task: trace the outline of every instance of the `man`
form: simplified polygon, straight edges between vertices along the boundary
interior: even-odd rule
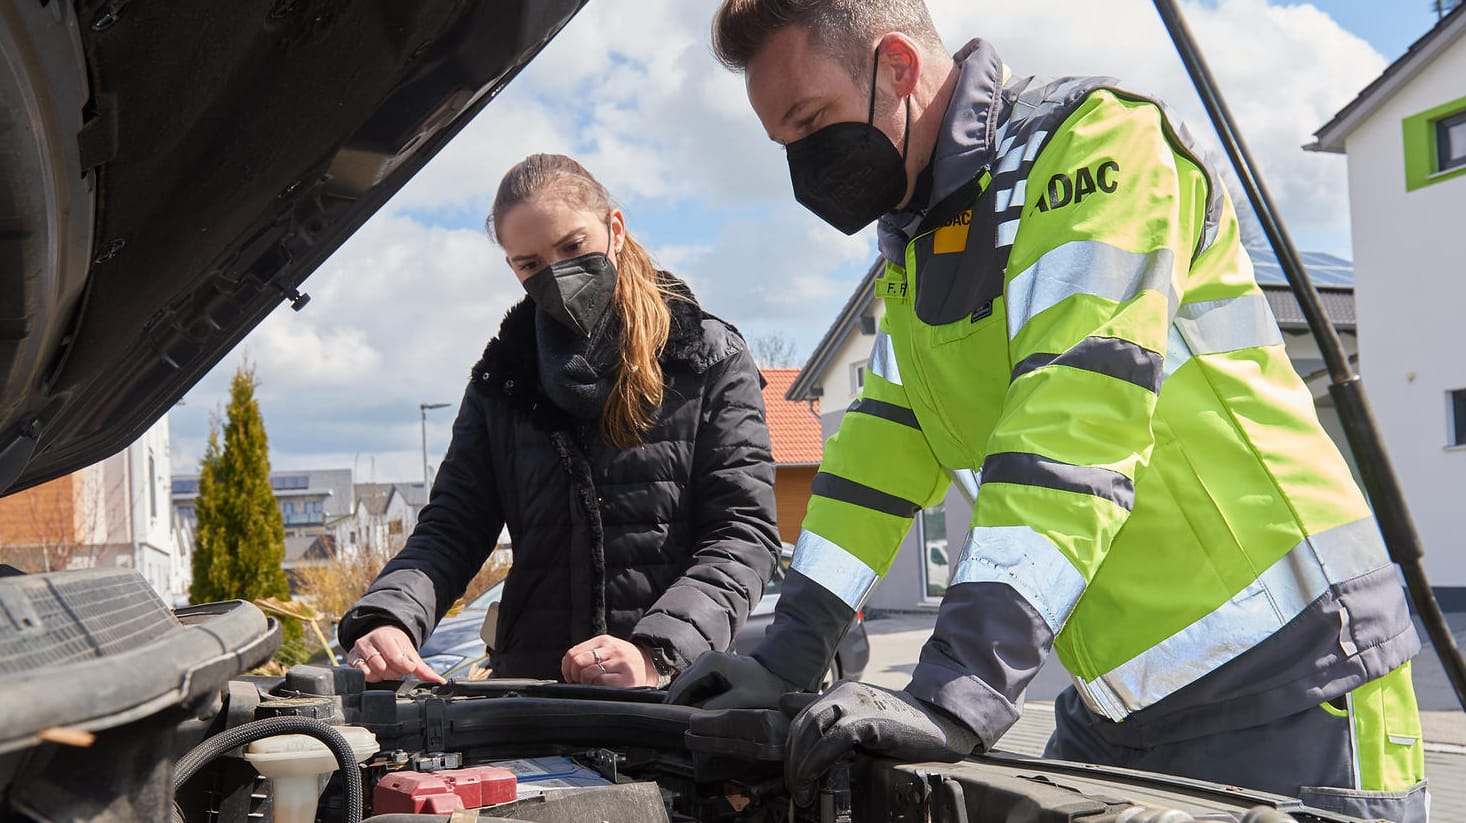
[[[1020,714],[1023,691],[1052,648],[1074,678],[1058,702],[1049,756],[1184,775],[1304,797],[1315,806],[1396,820],[1425,820],[1426,799],[1419,722],[1408,662],[1419,646],[1397,578],[1366,502],[1318,420],[1242,249],[1235,212],[1219,180],[1157,103],[1098,77],[1044,81],[1011,75],[991,46],[977,39],[949,57],[921,0],[724,0],[713,26],[717,56],[745,76],[749,101],[772,139],[785,145],[796,198],[847,234],[877,220],[886,269],[875,286],[886,307],[864,389],[829,443],[773,627],[752,657],[705,656],[676,682],[669,699],[712,707],[774,705],[785,690],[810,689],[920,509],[941,500],[953,477],[976,495],[971,530],[910,684],[900,693],[846,682],[818,699],[792,723],[786,775],[800,789],[852,748],[904,759],[956,758],[993,747]]]

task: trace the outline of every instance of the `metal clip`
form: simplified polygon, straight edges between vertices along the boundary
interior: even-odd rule
[[[120,21],[123,10],[132,0],[109,0],[98,12],[91,25],[91,29],[96,32],[104,32]]]

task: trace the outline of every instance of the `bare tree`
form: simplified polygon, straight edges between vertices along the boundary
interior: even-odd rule
[[[30,572],[45,572],[94,567],[103,559],[111,545],[109,515],[127,516],[111,509],[127,503],[120,478],[107,485],[105,468],[99,464],[14,495],[5,501],[9,510],[2,519],[7,527],[0,535],[0,560]]]
[[[796,344],[790,336],[778,333],[770,333],[755,337],[750,340],[751,351],[758,365],[762,368],[786,368],[800,366]]]

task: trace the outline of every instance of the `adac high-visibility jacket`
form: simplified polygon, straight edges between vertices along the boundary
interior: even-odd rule
[[[932,207],[882,219],[882,246],[890,261],[875,288],[887,304],[864,389],[828,445],[775,624],[755,657],[793,683],[814,680],[850,617],[887,569],[916,512],[943,499],[953,477],[977,490],[970,530],[909,691],[963,718],[990,745],[1017,719],[1020,694],[1052,646],[1093,714],[1113,722],[1113,733],[1138,746],[1268,721],[1325,701],[1395,669],[1419,649],[1401,590],[1368,507],[1286,355],[1282,338],[1241,244],[1236,216],[1224,190],[1155,101],[1116,89],[1109,79],[1009,80],[992,49],[978,41],[958,55],[963,71],[936,153]]]

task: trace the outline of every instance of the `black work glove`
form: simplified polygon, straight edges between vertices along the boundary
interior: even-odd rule
[[[903,691],[885,689],[860,682],[842,681],[802,711],[791,723],[785,767],[786,785],[796,797],[809,795],[819,777],[854,750],[908,762],[934,761],[953,762],[968,756],[980,743],[978,736],[955,718]]]
[[[775,709],[784,693],[799,690],[766,669],[755,658],[720,652],[708,652],[699,656],[688,669],[678,675],[673,681],[666,697],[668,703],[690,705],[712,710],[747,708]]]

